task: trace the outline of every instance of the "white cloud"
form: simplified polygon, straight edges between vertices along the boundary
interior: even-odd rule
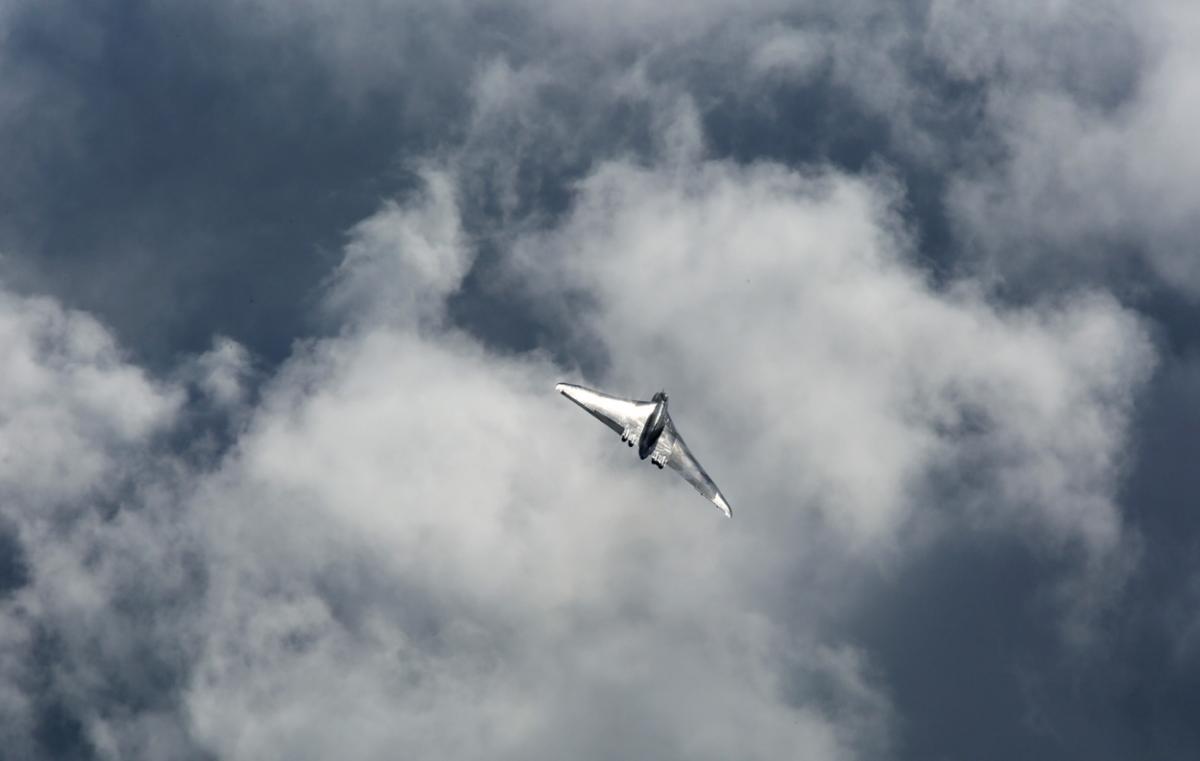
[[[417,756],[511,758],[630,755],[681,758],[875,757],[889,746],[892,707],[864,652],[826,639],[830,612],[845,606],[846,581],[908,543],[903,536],[932,517],[920,498],[936,485],[954,484],[952,523],[1026,529],[1035,541],[1079,542],[1099,557],[1119,546],[1122,531],[1112,500],[1130,400],[1153,356],[1136,318],[1094,293],[1020,310],[999,308],[967,284],[937,289],[909,262],[910,242],[893,211],[896,189],[889,181],[699,161],[694,140],[658,168],[608,163],[582,184],[575,207],[557,228],[519,240],[509,274],[524,276],[543,304],[586,291],[591,307],[559,315],[614,360],[601,385],[631,394],[667,385],[689,441],[739,510],[728,522],[672,475],[642,467],[552,389],[565,372],[542,355],[500,356],[443,322],[443,308],[470,266],[450,175],[429,171],[426,190],[405,204],[389,203],[354,228],[328,296],[340,334],[303,344],[264,389],[225,461],[212,472],[149,453],[148,444],[178,411],[179,391],[158,387],[125,361],[97,323],[43,301],[8,299],[3,335],[14,350],[12,408],[59,420],[59,441],[37,450],[39,461],[96,460],[70,489],[49,476],[37,483],[79,503],[122,462],[129,506],[112,517],[84,511],[69,532],[21,530],[35,563],[20,603],[62,639],[55,688],[80,714],[90,741],[111,757],[197,743],[226,758],[386,757],[402,746]],[[144,653],[174,653],[161,668],[182,676],[181,692],[154,710],[106,714],[97,695],[120,672],[134,695],[147,689]],[[232,397],[245,357],[222,343],[200,361],[217,397]],[[2,666],[19,675],[35,631],[29,624],[6,640]],[[126,598],[164,614],[149,625],[120,606]],[[683,107],[668,124],[685,136],[695,113]],[[807,580],[780,605],[779,584],[789,577]]]
[[[122,450],[143,445],[147,437],[170,422],[181,400],[175,391],[154,384],[141,369],[125,361],[110,334],[89,315],[64,310],[48,298],[24,298],[0,291],[0,353],[4,358],[4,383],[0,393],[0,485],[8,499],[41,505],[75,499],[110,478],[122,466]]]
[[[550,294],[579,290],[595,301],[595,308],[572,318],[613,357],[612,383],[631,390],[665,384],[679,393],[681,409],[706,410],[693,437],[726,464],[730,500],[777,523],[807,509],[821,509],[852,536],[870,542],[889,537],[920,509],[930,483],[957,483],[952,509],[989,524],[1033,523],[1056,541],[1075,539],[1100,552],[1117,546],[1121,521],[1113,498],[1132,399],[1153,363],[1153,352],[1140,321],[1109,298],[1086,292],[1022,310],[997,306],[969,282],[937,289],[910,262],[911,244],[890,206],[895,200],[891,186],[833,174],[811,177],[767,165],[745,168],[714,162],[666,173],[611,163],[588,180],[569,224],[526,245],[522,273]]]
[[[636,466],[598,427],[550,392],[563,372],[542,357],[499,357],[457,331],[374,311],[370,286],[394,294],[395,279],[362,278],[358,302],[380,317],[299,350],[274,381],[231,458],[199,488],[193,512],[217,560],[204,618],[211,628],[186,702],[198,737],[224,757],[385,755],[401,744],[418,755],[508,757],[633,755],[773,758],[802,748],[817,759],[871,755],[887,745],[890,707],[869,673],[869,654],[821,644],[821,620],[841,603],[829,562],[850,574],[932,515],[920,499],[935,485],[951,483],[955,500],[945,521],[1024,532],[1035,542],[1077,542],[1099,557],[1119,549],[1122,528],[1112,498],[1131,400],[1154,356],[1136,318],[1095,293],[1021,310],[999,308],[966,284],[937,290],[908,261],[908,240],[890,209],[894,190],[886,183],[701,162],[650,169],[610,164],[584,183],[577,206],[560,228],[520,243],[520,273],[544,299],[586,289],[595,304],[572,319],[615,360],[603,385],[633,394],[666,382],[689,440],[740,510],[726,523],[683,484]],[[446,207],[419,198],[407,206],[387,206],[360,231],[386,219],[396,270],[434,294],[454,291],[461,253],[451,237],[422,233],[446,228]],[[788,697],[786,682],[797,674],[822,674],[836,698]],[[773,606],[775,579],[809,577],[808,587],[790,606]],[[813,530],[813,512],[822,510],[837,531]]]
[[[187,700],[198,736],[224,757],[324,757],[336,751],[365,758],[386,756],[402,745],[415,755],[461,758],[606,757],[612,753],[687,758],[775,758],[804,748],[813,758],[845,758],[857,747],[878,747],[885,737],[888,708],[849,651],[821,649],[813,631],[771,618],[725,561],[746,548],[715,512],[684,486],[645,473],[551,390],[562,373],[545,359],[496,357],[464,334],[382,315],[338,336],[299,350],[270,386],[251,424],[222,470],[201,484],[193,512],[216,559],[206,618],[210,633]],[[433,246],[422,230],[442,228],[442,208],[420,199],[403,207],[389,205],[357,229],[372,230],[385,221],[406,289],[424,283],[423,296],[454,289],[442,276],[460,256],[450,237]],[[821,671],[842,700],[840,715],[810,700],[792,705],[782,691],[777,663]],[[380,296],[396,293],[397,279],[370,277]],[[356,258],[358,236],[348,247],[348,268]]]
[[[1005,10],[991,27],[1001,29],[1000,39],[1026,39],[1026,43],[974,45],[953,33],[965,24],[959,6],[937,27],[939,40],[958,39],[953,48],[938,44],[952,70],[990,78],[986,122],[1006,147],[1002,160],[963,169],[947,194],[964,239],[980,246],[1001,273],[1017,277],[1045,271],[1104,276],[1130,256],[1143,256],[1161,283],[1190,296],[1200,292],[1200,272],[1194,250],[1200,213],[1192,190],[1200,179],[1200,166],[1191,147],[1192,127],[1200,116],[1200,58],[1193,43],[1200,24],[1194,4],[1165,1],[1116,9],[1084,3],[1058,3],[1059,11],[1048,19],[1037,13],[1017,17]],[[978,18],[971,16],[968,26],[978,27]]]
[[[338,321],[375,323],[386,322],[408,325],[440,319],[445,300],[455,290],[472,262],[461,229],[452,178],[442,172],[426,169],[421,175],[426,189],[418,204],[402,207],[390,200],[375,214],[359,223],[351,230],[343,261],[333,274],[326,288],[325,307]]]
[[[246,401],[248,390],[247,386],[253,374],[253,364],[251,356],[245,347],[228,337],[216,336],[210,350],[199,355],[187,370],[186,375],[219,408],[237,407]]]
[[[632,395],[668,387],[680,426],[737,510],[727,523],[677,479],[632,462],[601,428],[551,392],[566,370],[539,353],[502,357],[446,323],[444,310],[474,261],[456,193],[509,144],[518,155],[584,156],[570,120],[545,124],[545,89],[579,85],[585,64],[563,79],[544,63],[490,59],[479,71],[470,139],[480,144],[450,172],[424,171],[425,190],[406,203],[389,202],[353,228],[323,305],[338,335],[301,343],[246,415],[229,455],[211,472],[155,451],[155,437],[177,419],[183,394],[132,366],[99,323],[43,300],[0,296],[0,340],[8,384],[0,393],[0,478],[32,560],[32,578],[0,632],[3,684],[20,683],[39,623],[60,634],[64,654],[52,667],[55,690],[85,718],[85,732],[106,756],[162,756],[195,741],[224,758],[439,757],[875,758],[889,748],[892,706],[866,652],[828,638],[824,625],[860,573],[942,529],[1012,531],[1040,546],[1084,548],[1089,582],[1126,568],[1127,540],[1116,501],[1132,404],[1156,358],[1140,319],[1101,292],[1083,290],[1018,308],[999,304],[971,279],[938,286],[917,266],[913,240],[896,210],[902,191],[891,179],[704,161],[698,100],[640,58],[588,81],[601,99],[654,104],[648,122],[660,162],[609,161],[589,173],[566,217],[539,235],[519,232],[504,273],[610,366],[594,383]],[[1001,51],[957,34],[970,7],[938,2],[924,40],[954,76],[980,82],[1014,69],[1048,96],[992,104],[1015,158],[1000,175],[975,176],[961,185],[960,220],[978,235],[1004,240],[984,211],[1015,229],[1031,220],[1042,239],[1073,241],[1111,211],[1113,232],[1143,231],[1123,202],[1130,186],[1158,199],[1191,170],[1185,158],[1165,182],[1168,150],[1127,174],[1131,145],[1148,131],[1178,149],[1188,108],[1149,84],[1138,96],[1149,108],[1100,118],[1054,92],[1059,75],[1042,77],[1030,50]],[[843,21],[875,38],[773,25],[737,50],[753,73],[806,78],[824,63],[870,108],[910,130],[921,96],[896,64],[913,41],[894,15],[848,10]],[[413,12],[359,7],[315,27],[315,43],[358,101],[408,65],[387,34]],[[711,2],[666,34],[674,19],[637,2],[611,10],[554,9],[551,21],[586,37],[599,17],[598,45],[662,34],[699,39],[727,6]],[[165,705],[113,715],[96,707],[114,673],[145,679],[144,657],[165,651],[180,682]],[[220,339],[185,372],[220,406],[245,407],[250,360],[241,346]],[[1189,229],[1187,200],[1146,207],[1146,234]],[[35,697],[6,687],[0,705],[20,717],[8,747],[26,748]],[[1122,187],[1071,209],[1041,202],[1065,165],[1072,204],[1092,185]],[[314,1],[298,21],[269,3],[254,3],[266,25],[321,22],[332,9]],[[1158,63],[1164,84],[1191,65],[1177,39]],[[520,205],[515,172],[499,183],[505,211]],[[813,677],[828,685],[828,695],[794,694],[791,683]],[[122,607],[129,598],[162,615],[148,623]],[[70,526],[51,525],[45,506],[66,505]],[[1030,7],[1001,38],[1020,41]],[[133,509],[89,510],[97,502],[125,499]],[[1053,162],[1034,149],[1041,141],[1057,147]]]
[[[142,625],[114,611],[113,605],[142,603],[147,586],[160,595],[173,590],[184,572],[175,563],[168,512],[110,513],[146,479],[150,449],[157,435],[174,423],[183,399],[178,389],[156,383],[123,356],[110,334],[89,315],[63,309],[50,299],[21,297],[0,291],[0,347],[5,379],[0,395],[0,509],[23,546],[29,584],[14,591],[1,612],[0,667],[6,686],[0,699],[5,717],[0,739],[7,752],[24,757],[37,757],[31,742],[36,721],[38,683],[71,706],[89,701],[132,662],[148,666],[140,645],[172,624]],[[93,729],[102,734],[110,730],[107,721],[95,715]],[[133,675],[124,687],[136,695],[144,686]]]
[[[801,29],[789,29],[776,27],[768,30],[764,35],[764,39],[752,52],[750,58],[750,69],[765,74],[780,72],[802,81],[814,75],[816,71],[827,59],[826,41],[814,32]]]

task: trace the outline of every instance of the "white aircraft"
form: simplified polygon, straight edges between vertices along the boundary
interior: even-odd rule
[[[715,484],[689,450],[673,424],[667,409],[668,397],[664,391],[657,392],[649,402],[622,399],[576,385],[559,383],[555,389],[621,435],[622,441],[630,447],[637,445],[639,457],[644,460],[649,456],[652,463],[661,470],[666,464],[672,467],[701,494],[715,504],[727,517],[731,517],[731,508]]]

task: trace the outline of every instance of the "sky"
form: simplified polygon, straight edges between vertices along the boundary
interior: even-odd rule
[[[658,2],[329,0],[0,0],[0,759],[806,759],[810,761],[1197,758],[1200,748],[1200,527],[1192,453],[1200,417],[1200,163],[1191,143],[1200,114],[1200,6],[1185,0],[982,0]],[[641,399],[666,388],[675,422],[735,510],[729,521],[679,479],[639,462],[607,431],[553,391],[560,380]]]

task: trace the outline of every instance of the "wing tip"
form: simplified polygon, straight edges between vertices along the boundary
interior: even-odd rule
[[[718,494],[713,499],[713,501],[716,505],[724,514],[726,518],[732,518],[732,509],[722,495]]]

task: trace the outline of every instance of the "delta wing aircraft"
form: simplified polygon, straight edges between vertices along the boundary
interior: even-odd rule
[[[650,458],[651,462],[661,470],[668,465],[677,472],[702,495],[714,503],[727,517],[731,517],[731,508],[715,484],[689,450],[673,424],[667,409],[668,398],[664,390],[654,394],[651,401],[638,401],[619,398],[576,385],[559,383],[555,389],[619,434],[622,441],[630,447],[637,446],[639,457],[643,460]]]

